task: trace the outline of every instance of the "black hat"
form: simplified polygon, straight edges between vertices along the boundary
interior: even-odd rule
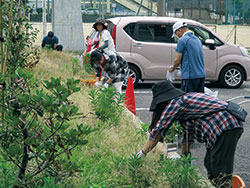
[[[165,81],[161,81],[154,84],[152,88],[153,95],[153,99],[151,103],[150,110],[150,111],[154,111],[159,103],[160,103],[171,100],[175,98],[185,94],[185,92],[179,89],[175,88],[169,80],[163,80]]]
[[[48,32],[48,37],[51,38],[55,37],[54,36],[54,33],[51,31]]]
[[[97,30],[96,26],[98,25],[96,24],[102,24],[103,25],[103,29],[107,29],[107,26],[105,25],[106,23],[104,19],[102,18],[97,18],[95,24],[93,26],[94,29]]]
[[[93,52],[92,50],[90,57],[91,55],[91,62],[101,61],[102,59],[102,53],[98,52],[100,51],[95,50]]]

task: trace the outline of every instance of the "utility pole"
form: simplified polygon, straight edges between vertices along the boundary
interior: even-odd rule
[[[236,10],[235,11],[236,7],[236,2],[235,4],[236,0],[233,0],[234,5],[233,3],[234,9],[234,13],[233,20],[233,24],[235,24],[235,20]]]
[[[54,0],[51,1],[52,13],[51,18],[52,16],[51,20],[52,18],[51,22],[52,20],[52,30],[54,33],[55,25],[54,15],[55,17],[54,12]]]
[[[158,0],[157,7],[157,16],[166,16],[166,0]]]
[[[42,6],[43,4],[43,37],[46,36],[47,32],[47,28],[46,17],[46,0],[43,0],[42,4],[43,2]]]
[[[245,9],[246,5],[246,0],[243,0],[243,8],[242,6],[243,12],[243,23],[241,24],[245,24],[245,13],[246,7]]]
[[[103,0],[102,1],[102,17],[104,20],[104,4]]]
[[[54,2],[54,31],[55,35],[59,38],[59,43],[63,45],[63,49],[66,51],[81,51],[81,53],[84,49],[84,39],[83,26],[81,10],[81,5],[80,0],[57,0],[55,1]]]

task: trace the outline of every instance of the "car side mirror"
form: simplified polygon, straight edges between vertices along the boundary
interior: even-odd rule
[[[209,49],[214,50],[216,49],[215,45],[215,41],[212,39],[206,39],[205,41],[205,45],[208,45],[209,47]]]

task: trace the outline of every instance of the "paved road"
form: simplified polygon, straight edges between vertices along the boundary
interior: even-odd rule
[[[236,151],[234,167],[234,174],[239,174],[244,181],[247,187],[250,187],[250,102],[242,105],[248,112],[249,114],[245,123],[244,133],[239,141],[238,146]],[[151,120],[152,113],[148,111],[151,102],[152,96],[151,88],[153,84],[145,83],[141,83],[135,90],[135,96],[137,112],[137,116],[145,123],[149,124]],[[229,99],[238,96],[250,96],[250,82],[244,82],[240,89],[233,89],[219,88],[213,87],[209,84],[206,84],[206,87],[210,88],[213,91],[218,91],[218,97],[222,99]],[[206,171],[203,165],[203,160],[205,153],[205,148],[204,144],[195,143],[192,148],[192,153],[193,157],[198,158],[192,163],[197,166],[202,174],[206,177]],[[181,84],[175,84],[176,87],[179,88]],[[235,100],[237,102],[241,102],[239,100]]]

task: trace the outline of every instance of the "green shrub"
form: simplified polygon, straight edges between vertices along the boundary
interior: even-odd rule
[[[208,185],[204,178],[200,175],[198,174],[197,167],[190,164],[192,160],[194,160],[195,159],[190,156],[186,157],[183,157],[179,159],[173,159],[160,161],[160,166],[159,171],[163,173],[170,186],[174,188],[195,188],[208,187]]]
[[[89,93],[90,98],[91,100],[92,108],[94,111],[96,116],[103,122],[107,122],[111,125],[117,126],[119,122],[121,113],[122,113],[124,107],[120,104],[122,104],[124,100],[124,95],[120,94],[114,87],[104,88],[105,87],[100,87],[97,89],[92,89]]]

